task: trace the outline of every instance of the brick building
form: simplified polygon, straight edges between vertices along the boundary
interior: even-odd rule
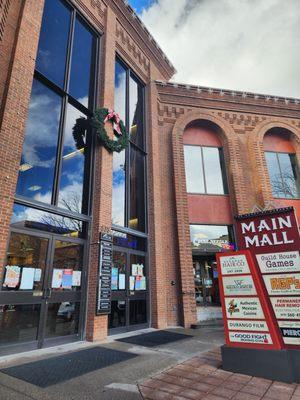
[[[215,253],[234,246],[233,216],[260,207],[294,205],[300,218],[299,182],[300,110],[299,100],[170,83],[174,68],[131,8],[122,0],[32,0],[22,1],[2,0],[0,4],[0,214],[1,218],[0,237],[0,352],[12,352],[75,340],[99,340],[114,332],[150,326],[161,328],[177,325],[189,326],[204,319],[219,317],[218,279],[215,268]],[[78,117],[89,118],[98,107],[114,108],[120,115],[130,133],[130,143],[125,151],[110,153],[97,141],[93,131],[87,130],[81,148],[75,146],[72,130]],[[111,280],[111,309],[109,313],[96,313],[99,273],[99,232],[113,234],[113,246]]]

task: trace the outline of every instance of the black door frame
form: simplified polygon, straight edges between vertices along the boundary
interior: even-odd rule
[[[43,286],[40,291],[28,291],[24,292],[10,291],[9,292],[0,290],[0,305],[9,304],[27,305],[32,304],[37,304],[41,306],[40,311],[37,336],[35,341],[1,345],[0,348],[0,355],[8,354],[42,348],[48,347],[52,345],[57,345],[62,343],[83,340],[85,324],[85,315],[87,288],[87,240],[78,238],[66,237],[59,234],[40,231],[27,228],[14,228],[10,230],[8,241],[8,246],[10,241],[12,233],[22,234],[37,237],[48,240],[48,245],[45,263],[45,268]],[[51,291],[51,283],[53,267],[53,261],[56,241],[61,241],[83,245],[82,269],[81,280],[81,290],[77,292],[73,292],[56,293]],[[45,329],[47,314],[48,304],[61,301],[76,301],[80,303],[78,334],[62,336],[53,338],[45,338]]]
[[[149,272],[148,259],[147,252],[119,246],[113,245],[113,251],[122,252],[126,254],[126,274],[125,278],[126,282],[125,291],[111,291],[111,301],[125,301],[126,309],[125,315],[126,321],[125,326],[121,327],[111,328],[108,329],[108,335],[118,334],[119,333],[148,328],[150,324],[149,295],[150,294],[149,287]],[[129,286],[130,266],[130,256],[131,254],[144,257],[145,261],[146,290],[134,291],[134,294],[130,294]],[[129,304],[130,300],[146,300],[146,314],[147,322],[142,324],[130,325]],[[109,318],[108,321],[109,324]]]

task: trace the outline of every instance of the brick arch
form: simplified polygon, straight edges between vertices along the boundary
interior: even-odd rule
[[[193,111],[184,115],[177,120],[172,131],[172,139],[173,161],[174,178],[178,241],[179,247],[179,258],[181,279],[182,297],[183,319],[184,326],[188,327],[195,322],[196,316],[196,308],[194,292],[194,283],[192,263],[192,253],[190,239],[188,209],[188,200],[186,190],[183,143],[183,134],[186,126],[194,121],[201,120],[206,120],[215,123],[220,129],[220,136],[223,146],[227,170],[229,189],[232,201],[233,213],[239,213],[247,203],[246,192],[242,187],[245,186],[239,173],[242,169],[242,165],[237,135],[230,124],[220,117],[210,112]]]
[[[272,202],[273,200],[272,190],[267,167],[266,160],[264,154],[263,140],[266,133],[273,128],[282,128],[290,132],[292,137],[292,142],[296,151],[298,163],[300,163],[300,130],[290,123],[281,119],[276,119],[264,121],[256,126],[249,136],[248,141],[249,154],[251,166],[254,173],[254,178],[256,181],[256,197],[258,202],[261,206],[265,206],[268,202]]]

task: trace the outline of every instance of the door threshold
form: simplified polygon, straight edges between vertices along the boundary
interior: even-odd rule
[[[58,345],[53,345],[52,347],[48,347],[40,349],[36,349],[14,354],[0,356],[0,368],[7,367],[5,366],[16,364],[21,364],[32,361],[34,359],[38,358],[42,358],[50,356],[56,356],[79,350],[99,345],[100,344],[95,342],[79,341],[68,343]]]

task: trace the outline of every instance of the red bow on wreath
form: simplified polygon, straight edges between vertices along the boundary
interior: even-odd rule
[[[114,128],[118,135],[122,135],[122,132],[120,126],[120,122],[121,120],[118,114],[112,109],[108,109],[108,113],[104,120],[104,123],[108,122],[106,121],[112,120],[114,124]]]

